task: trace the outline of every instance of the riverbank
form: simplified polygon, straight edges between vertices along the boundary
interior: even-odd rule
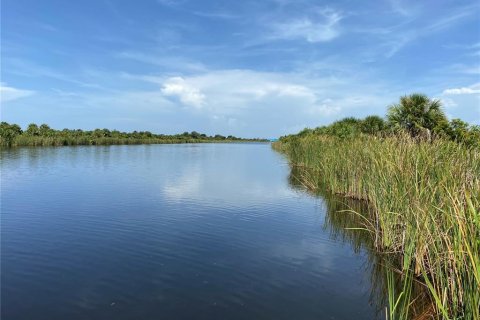
[[[371,232],[376,250],[393,257],[397,263],[394,267],[402,274],[401,292],[392,298],[390,314],[395,318],[410,318],[409,307],[415,298],[411,290],[413,280],[422,283],[430,294],[432,313],[438,318],[479,319],[480,283],[480,150],[442,139],[437,139],[431,142],[420,142],[407,136],[399,135],[380,137],[369,135],[361,135],[346,139],[325,135],[308,134],[304,136],[291,136],[272,144],[275,149],[286,154],[292,166],[300,170],[300,183],[312,190],[322,190],[348,197],[366,200],[374,212],[365,221],[365,227],[357,232]]]
[[[73,130],[69,129],[57,130],[51,128],[45,124],[38,126],[35,124],[30,124],[24,131],[18,125],[2,122],[0,125],[0,147],[41,146],[65,146],[88,145],[107,145],[140,144],[167,144],[190,143],[221,143],[244,142],[268,142],[268,140],[256,138],[252,139],[239,138],[231,135],[227,136],[219,135],[210,136],[193,131],[174,135],[156,134],[146,131],[121,132],[117,130],[98,129],[87,131],[79,129]]]
[[[151,144],[178,144],[201,143],[238,143],[261,142],[268,142],[268,140],[252,139],[221,139],[223,140],[212,139],[178,138],[167,138],[163,139],[153,138],[114,138],[110,137],[90,138],[74,138],[52,137],[40,137],[30,138],[18,137],[10,144],[5,143],[0,137],[0,147],[31,147],[54,146],[66,146],[111,145],[128,145]]]

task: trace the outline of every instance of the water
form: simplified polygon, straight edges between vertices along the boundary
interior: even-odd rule
[[[30,148],[1,150],[1,319],[320,319],[383,319],[381,295],[375,285],[375,266],[368,248],[344,230],[345,215],[334,214],[330,200],[309,195],[296,187],[285,159],[266,144],[202,144],[198,145],[153,145],[90,147]]]

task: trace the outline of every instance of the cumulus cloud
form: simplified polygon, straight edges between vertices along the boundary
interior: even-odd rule
[[[171,96],[178,97],[181,102],[185,105],[190,106],[197,108],[201,108],[205,103],[205,95],[197,88],[192,85],[186,81],[181,77],[170,77],[164,84],[161,91],[165,96]]]
[[[339,81],[334,77],[324,77],[312,76],[302,73],[264,72],[246,69],[225,69],[167,78],[160,76],[133,76],[134,79],[160,85],[158,92],[172,103],[191,107],[197,112],[191,113],[188,108],[183,109],[186,118],[194,116],[198,124],[202,121],[219,132],[247,132],[252,135],[258,136],[267,134],[273,136],[286,133],[299,126],[307,125],[313,127],[330,122],[344,116],[354,114],[361,116],[372,113],[382,113],[385,106],[390,102],[391,98],[384,96],[382,90],[370,84],[357,85],[359,80],[353,77],[351,81]],[[349,98],[343,97],[348,90]],[[372,92],[367,96],[365,92]]]
[[[289,79],[287,75],[239,69],[214,71],[185,77],[172,77],[163,82],[162,93],[167,96],[176,96],[183,104],[201,108],[218,116],[225,115],[230,116],[244,113],[244,109],[252,112],[258,112],[262,109],[268,109],[272,112],[280,112],[282,108],[296,108],[300,114],[316,103],[318,99],[315,90],[293,79]],[[149,80],[156,82],[154,78]]]
[[[3,83],[0,83],[0,101],[3,102],[10,101],[18,99],[32,95],[34,91],[19,89],[12,87],[9,86]]]
[[[457,95],[476,94],[480,94],[480,83],[478,83],[468,87],[454,88],[447,89],[443,91],[443,94],[446,95]]]
[[[289,40],[300,39],[304,39],[309,42],[313,43],[320,42],[327,42],[339,36],[338,25],[343,16],[338,12],[330,9],[318,10],[316,17],[303,17],[305,18],[291,20],[286,22],[273,24],[273,32],[270,38],[277,39],[284,39]]]

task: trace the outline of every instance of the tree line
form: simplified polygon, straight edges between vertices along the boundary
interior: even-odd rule
[[[429,140],[439,138],[449,139],[470,146],[480,146],[480,125],[471,125],[460,119],[452,119],[450,122],[442,109],[441,101],[429,98],[423,94],[412,94],[401,97],[399,102],[389,107],[386,117],[384,118],[375,115],[369,116],[363,119],[359,119],[352,117],[348,117],[326,126],[321,126],[313,129],[307,128],[295,135],[300,137],[310,135],[329,135],[344,138],[355,137],[362,134],[375,135],[389,135],[401,132],[407,132],[411,137],[418,138],[423,138]],[[288,139],[289,136],[285,136],[281,139]]]
[[[263,139],[247,139],[236,137],[232,135],[225,136],[218,134],[210,136],[195,131],[172,135],[160,134],[156,134],[149,131],[142,131],[124,132],[116,130],[102,129],[87,130],[75,129],[70,129],[56,130],[45,124],[38,125],[34,123],[29,124],[24,131],[18,124],[10,124],[6,122],[0,122],[0,146],[49,146],[72,145],[97,145],[120,144],[179,143],[212,142],[259,141],[267,141]]]

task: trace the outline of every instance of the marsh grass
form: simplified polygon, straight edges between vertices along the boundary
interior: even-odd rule
[[[17,135],[13,141],[8,143],[0,136],[0,147],[14,147],[27,146],[31,147],[46,146],[65,146],[88,145],[125,145],[148,144],[168,144],[191,143],[224,143],[247,142],[265,142],[265,140],[255,139],[225,139],[201,138],[203,139],[172,136],[164,138],[151,138],[141,137],[137,138],[133,137],[96,137],[82,136],[78,137],[60,136],[39,136]]]
[[[161,144],[184,143],[226,142],[267,142],[268,140],[256,138],[250,139],[239,138],[231,135],[227,136],[218,135],[210,136],[195,131],[172,135],[156,134],[146,131],[121,132],[117,130],[101,129],[86,131],[79,129],[73,130],[69,129],[57,130],[50,128],[47,124],[37,125],[32,123],[23,131],[19,125],[5,122],[0,122],[0,147],[37,146],[63,146],[86,145],[108,145],[131,144]]]
[[[367,201],[372,210],[368,220],[364,224],[364,229],[371,233],[373,248],[391,257],[392,267],[402,275],[402,283],[394,285],[390,275],[386,279],[389,284],[389,314],[391,319],[407,319],[413,316],[410,310],[416,297],[411,290],[412,282],[418,282],[429,292],[428,317],[451,319],[480,319],[480,149],[467,148],[458,143],[442,140],[423,142],[401,135],[380,138],[373,136],[360,136],[349,140],[323,135],[308,135],[303,137],[295,137],[273,144],[274,148],[285,153],[294,167],[307,169],[301,179],[304,186]]]
[[[87,145],[112,145],[145,144],[163,144],[186,143],[197,143],[220,142],[237,142],[233,140],[221,140],[221,141],[210,139],[200,139],[176,137],[166,138],[138,138],[130,137],[126,138],[116,137],[90,137],[86,136],[76,137],[64,137],[60,136],[50,137],[36,136],[18,135],[10,146],[64,146]],[[0,138],[0,145],[5,147],[5,145]]]

